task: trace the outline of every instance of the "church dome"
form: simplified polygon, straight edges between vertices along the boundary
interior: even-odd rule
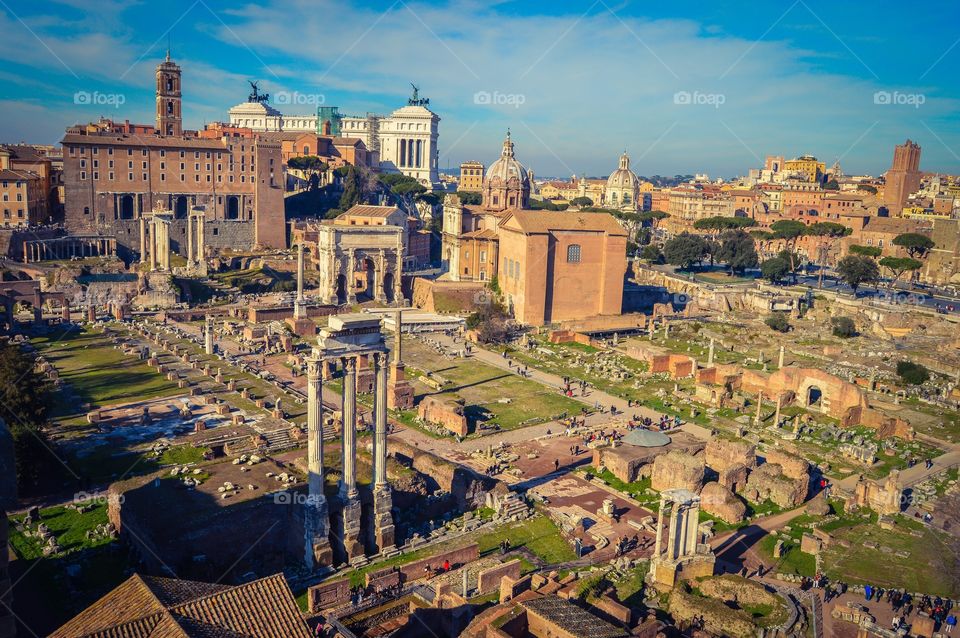
[[[509,130],[503,146],[501,157],[491,164],[487,170],[485,176],[485,181],[489,182],[496,180],[502,183],[507,183],[512,179],[516,179],[521,183],[529,183],[528,173],[521,163],[514,158],[514,147]]]
[[[630,169],[630,159],[626,152],[621,155],[618,169],[611,173],[607,181],[607,188],[618,190],[633,190],[639,188],[639,179]]]
[[[632,445],[639,447],[661,447],[671,443],[671,438],[666,434],[641,428],[636,428],[627,433],[623,438],[623,442]]]

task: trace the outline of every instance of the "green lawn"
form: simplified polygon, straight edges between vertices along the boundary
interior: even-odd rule
[[[481,555],[497,551],[501,542],[506,539],[510,541],[512,548],[525,547],[549,565],[557,564],[575,560],[576,556],[574,550],[561,534],[559,529],[549,517],[542,515],[537,515],[525,520],[503,525],[494,531],[484,534],[477,539]]]
[[[47,360],[56,367],[62,380],[68,384],[73,400],[65,393],[57,393],[54,400],[53,416],[68,416],[78,414],[81,410],[80,404],[88,403],[92,406],[103,406],[179,394],[183,392],[174,382],[167,380],[137,358],[124,355],[120,350],[115,349],[109,339],[100,331],[89,329],[76,329],[35,338],[32,342]]]
[[[41,510],[41,522],[47,526],[56,537],[65,554],[103,545],[108,544],[110,539],[91,540],[86,538],[86,532],[93,529],[97,526],[108,522],[106,503],[98,503],[82,514],[75,510],[60,506],[48,508]],[[13,520],[22,521],[24,516],[20,515],[12,518],[9,524],[9,542],[19,559],[36,559],[42,557],[43,544],[39,539],[29,538],[14,526]]]

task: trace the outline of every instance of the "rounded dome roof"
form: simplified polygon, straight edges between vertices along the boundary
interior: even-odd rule
[[[635,428],[627,433],[623,438],[623,442],[640,447],[661,447],[670,443],[671,439],[668,435],[658,432],[641,428]]]
[[[607,189],[634,189],[639,188],[639,179],[630,169],[630,159],[626,152],[621,155],[619,166],[609,177],[607,181]]]
[[[514,178],[518,179],[521,183],[528,182],[528,173],[521,163],[514,158],[514,147],[509,130],[503,146],[501,157],[491,164],[485,174],[485,180],[492,180],[497,179],[503,182],[507,182]]]

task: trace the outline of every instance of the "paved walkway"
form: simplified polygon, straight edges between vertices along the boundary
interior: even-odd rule
[[[900,475],[900,485],[904,488],[911,487],[944,470],[960,466],[960,445],[951,445],[945,453],[932,459],[932,466],[927,468],[923,458],[917,464],[912,467],[901,470]],[[854,473],[838,482],[838,486],[844,489],[852,491],[856,487],[858,473]],[[938,445],[943,446],[945,442],[934,439]]]

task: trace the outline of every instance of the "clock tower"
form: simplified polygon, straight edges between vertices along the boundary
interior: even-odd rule
[[[158,135],[182,136],[182,119],[181,104],[182,100],[181,85],[181,68],[171,60],[169,50],[165,60],[158,65],[156,73],[157,84],[156,89],[156,126]]]

